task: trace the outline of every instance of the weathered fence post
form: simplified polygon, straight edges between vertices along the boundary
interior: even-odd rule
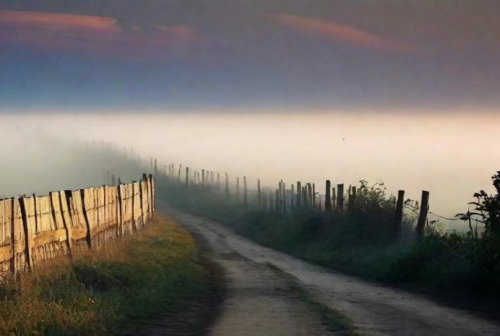
[[[293,211],[294,207],[294,203],[295,191],[294,184],[291,184],[290,199],[290,210]]]
[[[275,210],[278,214],[279,212],[280,207],[279,200],[279,189],[276,189],[275,192]]]
[[[80,189],[80,194],[82,209],[77,209],[82,212],[85,223],[85,224],[87,231],[86,239],[88,248],[88,249],[92,251],[93,247],[90,222],[88,218],[87,208],[85,204],[85,191],[84,189]]]
[[[286,186],[285,182],[282,182],[282,212],[285,213],[286,213]]]
[[[153,175],[151,173],[149,176],[148,184],[148,188],[150,195],[150,202],[151,215],[150,219],[152,219],[154,215],[155,211],[156,202],[155,183],[155,179]]]
[[[261,207],[262,205],[262,199],[261,190],[260,179],[258,179],[257,184],[257,188],[258,196],[257,194],[258,200],[258,206]]]
[[[420,212],[417,224],[417,238],[420,239],[424,237],[425,231],[425,227],[428,210],[429,198],[429,192],[427,191],[422,191],[421,201],[420,206]]]
[[[307,183],[303,188],[302,186],[302,205],[303,207],[307,207],[309,205],[308,202]]]
[[[244,205],[246,206],[248,205],[247,190],[248,192],[247,187],[247,181],[246,176],[243,177],[244,187],[243,185],[244,191]]]
[[[337,206],[336,202],[337,198],[336,197],[336,188],[332,188],[332,210],[333,212],[336,208],[336,204]]]
[[[312,187],[311,183],[307,183],[307,187],[308,201],[308,205],[309,207],[313,206],[313,202]]]
[[[186,167],[186,173],[185,182],[186,188],[189,184],[189,169],[190,168]]]
[[[225,193],[226,197],[229,197],[229,178],[228,173],[225,173]]]
[[[325,205],[325,212],[332,212],[331,196],[330,194],[331,186],[331,182],[330,180],[326,180]]]
[[[404,197],[405,191],[403,190],[399,190],[397,200],[395,212],[394,234],[394,237],[397,238],[401,235],[402,229],[403,208],[404,202]]]
[[[299,180],[297,183],[297,197],[296,202],[297,208],[300,208],[302,205],[302,196],[303,192],[302,190],[301,183]]]
[[[181,176],[181,170],[182,166],[183,165],[179,164],[178,177],[178,182],[182,181],[180,180]]]
[[[31,235],[31,231],[29,227],[27,210],[26,209],[25,198],[21,196],[18,199],[20,207],[21,215],[25,239],[25,254],[26,262],[28,266],[28,270],[31,271],[33,270],[33,261],[31,247],[32,238]],[[36,208],[36,202],[34,202],[35,206]],[[36,209],[35,212],[36,215]]]
[[[351,211],[353,210],[355,206],[355,202],[357,193],[357,190],[355,186],[350,186],[350,190],[349,203],[349,211]]]
[[[313,183],[312,186],[312,202],[313,208],[316,208],[316,198],[315,183]]]
[[[337,187],[337,210],[339,213],[343,213],[344,209],[344,184],[338,184]]]
[[[276,210],[279,212],[281,212],[282,208],[283,188],[283,181],[281,180],[278,185],[278,198],[279,208]]]
[[[238,203],[239,201],[239,177],[237,177],[236,180],[236,199]]]
[[[201,174],[202,181],[201,186],[203,190],[205,187],[205,171],[203,168]]]
[[[123,203],[123,197],[122,188],[125,187],[121,184],[120,183],[117,187],[117,202],[118,202],[117,206],[117,210],[119,215],[118,220],[118,233],[120,238],[123,238],[124,234],[123,224],[124,222],[123,216],[124,218]]]

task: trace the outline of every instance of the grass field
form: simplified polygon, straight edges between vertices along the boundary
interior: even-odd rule
[[[151,322],[161,323],[164,329],[181,335],[188,330],[204,330],[214,314],[213,304],[222,288],[222,282],[210,262],[199,255],[192,237],[171,220],[157,215],[152,224],[140,233],[120,241],[113,242],[97,252],[78,251],[71,262],[66,258],[54,259],[32,274],[27,274],[17,281],[9,281],[0,285],[0,335],[118,335],[135,334],[140,330],[147,329]]]

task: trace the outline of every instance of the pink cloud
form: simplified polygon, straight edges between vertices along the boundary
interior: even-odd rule
[[[420,50],[411,45],[375,35],[352,27],[336,24],[302,16],[273,13],[267,13],[267,17],[280,24],[301,33],[323,36],[358,46],[378,50],[399,53],[419,53]]]
[[[74,51],[97,56],[144,60],[156,59],[163,60],[181,60],[193,57],[192,49],[203,44],[204,40],[197,28],[186,26],[159,26],[156,31],[148,31],[143,33],[127,32],[116,25],[117,20],[113,18],[82,15],[28,12],[0,11],[0,44],[10,44],[30,46],[37,49],[56,52],[69,51]]]

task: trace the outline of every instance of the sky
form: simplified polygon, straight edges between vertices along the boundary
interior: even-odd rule
[[[53,111],[76,112],[99,108],[112,112],[126,108],[138,110],[155,109],[191,111],[252,109],[257,110],[300,108],[309,109],[341,108],[352,111],[369,108],[382,111],[467,109],[496,110],[499,102],[500,69],[497,65],[500,55],[500,23],[496,15],[500,10],[500,2],[493,0],[444,0],[440,1],[398,0],[272,0],[87,0],[83,1],[23,0],[3,0],[0,5],[0,111],[5,112],[49,109]]]
[[[80,0],[1,0],[0,5],[0,125],[3,137],[11,139],[2,145],[0,185],[9,186],[9,192],[25,192],[36,181],[45,181],[36,190],[46,190],[61,173],[70,181],[74,155],[51,153],[47,146],[24,151],[25,138],[16,127],[38,127],[63,139],[106,140],[137,148],[142,155],[173,163],[249,177],[253,183],[260,177],[265,185],[274,186],[278,180],[312,182],[322,185],[327,178],[335,183],[356,184],[361,180],[386,182],[390,194],[404,188],[409,198],[418,199],[422,190],[431,191],[431,210],[448,217],[465,210],[475,191],[492,191],[490,177],[499,169],[500,152],[491,149],[499,142],[500,107],[500,1],[494,0],[307,0]],[[12,178],[12,174],[31,175],[31,179]]]

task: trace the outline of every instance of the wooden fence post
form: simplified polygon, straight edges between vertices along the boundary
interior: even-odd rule
[[[180,182],[181,174],[181,170],[182,166],[183,165],[179,164],[178,177],[178,182]]]
[[[57,206],[59,209],[63,225],[66,232],[68,253],[69,257],[71,258],[73,254],[72,237],[72,230],[71,223],[67,223],[67,219],[64,215],[64,210],[63,204],[62,197],[66,198],[66,192],[62,191],[58,192],[50,192],[49,195],[52,213],[52,217],[55,224],[57,221],[55,211],[56,207],[55,202],[58,202]],[[58,197],[54,200],[54,196]]]
[[[258,206],[261,207],[262,205],[262,200],[261,189],[260,180],[259,178],[257,182],[258,202]]]
[[[26,262],[28,266],[28,270],[31,271],[33,270],[33,263],[31,247],[31,230],[29,229],[28,216],[26,209],[25,198],[21,196],[18,199],[20,207],[21,215],[25,239],[25,254]]]
[[[297,208],[300,208],[302,205],[302,190],[301,183],[299,180],[297,183],[297,195],[296,202]]]
[[[294,203],[295,191],[294,184],[291,184],[290,197],[290,210],[293,211],[294,207]]]
[[[307,183],[308,202],[308,206],[310,207],[313,206],[313,202],[312,187],[311,183]]]
[[[246,176],[243,177],[244,187],[243,185],[244,189],[244,205],[247,206],[248,204],[248,200],[247,196],[248,198],[247,191],[248,193],[247,186],[247,180]]]
[[[284,182],[282,182],[282,212],[285,213],[286,213],[286,183]]]
[[[330,180],[326,180],[325,197],[325,212],[327,212],[331,213],[332,211],[331,197],[330,193],[331,187],[331,182]]]
[[[83,215],[85,223],[87,230],[87,234],[86,238],[88,249],[91,250],[93,249],[92,239],[90,223],[88,217],[86,204],[85,206],[85,190],[83,189],[79,189],[81,201],[82,209],[78,209]]]
[[[202,175],[201,173],[202,183],[202,189],[206,188],[205,187],[205,171],[206,170],[202,169]]]
[[[308,188],[306,183],[305,186],[302,187],[302,206],[304,207],[308,207],[308,194],[307,190]]]
[[[147,179],[148,185],[149,198],[150,202],[149,207],[150,210],[149,219],[152,220],[155,212],[156,199],[155,196],[155,181],[154,176],[150,173],[148,181]]]
[[[226,197],[229,197],[229,178],[228,173],[225,173],[225,193]]]
[[[402,229],[403,208],[404,202],[404,197],[405,191],[403,190],[399,190],[397,200],[395,212],[394,234],[394,237],[397,238],[401,235]]]
[[[336,188],[332,188],[332,211],[334,211],[335,210],[337,205],[336,200],[337,200],[336,193]]]
[[[279,204],[279,208],[276,210],[279,212],[281,212],[282,208],[282,203],[283,191],[283,181],[281,180],[278,185],[278,199],[277,199]]]
[[[349,209],[350,211],[354,210],[356,197],[357,194],[357,190],[355,186],[350,187],[350,191],[351,189],[349,200]]]
[[[123,207],[123,195],[122,190],[123,186],[124,185],[120,184],[117,187],[117,210],[118,214],[117,218],[118,222],[118,234],[120,238],[123,238],[124,232],[123,225],[124,221],[123,218],[124,214]]]
[[[9,202],[10,206],[10,218],[11,240],[11,255],[10,266],[12,274],[17,275],[19,267],[17,261],[17,244],[16,240],[17,230],[16,226],[15,205],[15,198],[11,198],[0,202],[4,207],[4,216],[6,215],[5,210],[5,202]]]
[[[186,188],[189,184],[189,169],[190,168],[186,167],[186,173],[185,182]]]
[[[422,191],[421,201],[420,206],[420,212],[417,224],[417,238],[420,239],[424,237],[425,231],[425,227],[428,210],[429,200],[429,192],[427,191]]]
[[[316,208],[316,198],[315,183],[313,183],[312,186],[312,202],[313,208]]]
[[[279,204],[279,189],[276,189],[275,192],[275,210],[278,214],[279,212],[279,207],[280,209]]]
[[[239,177],[237,177],[236,182],[236,199],[238,203],[239,201]]]
[[[338,184],[337,187],[337,210],[339,213],[343,213],[344,209],[344,184]]]

